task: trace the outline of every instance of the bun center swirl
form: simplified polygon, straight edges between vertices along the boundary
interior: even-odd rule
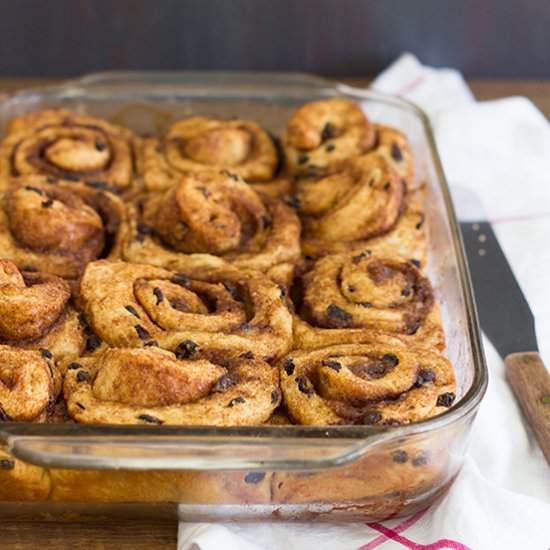
[[[213,128],[194,136],[180,142],[182,153],[194,161],[198,163],[210,165],[219,165],[231,167],[243,163],[246,159],[253,146],[253,139],[251,133],[244,128],[240,127],[213,127]],[[171,159],[170,149],[167,150],[168,158]]]
[[[352,241],[368,239],[385,233],[393,227],[405,209],[405,188],[390,165],[380,156],[370,155],[342,164],[338,172],[318,180],[302,180],[298,182],[298,197],[303,221],[305,238],[326,241]]]
[[[262,238],[261,234],[269,224],[271,219],[263,202],[253,189],[241,180],[235,180],[224,174],[217,174],[198,177],[186,177],[160,199],[148,201],[144,209],[144,220],[150,223],[162,240],[175,250],[186,253],[200,252],[214,254],[221,254],[240,249],[253,248],[253,240]]]
[[[280,362],[281,384],[289,414],[297,423],[315,425],[360,423],[365,424],[398,424],[412,422],[444,411],[455,399],[454,388],[455,381],[451,364],[441,355],[400,345],[374,344],[345,344],[308,351],[295,351]]]
[[[371,256],[368,251],[355,254],[344,254],[329,256],[318,261],[312,270],[304,276],[304,288],[303,305],[305,317],[317,326],[327,328],[369,328],[394,333],[413,334],[426,318],[434,305],[434,298],[430,283],[411,262],[396,258]]]

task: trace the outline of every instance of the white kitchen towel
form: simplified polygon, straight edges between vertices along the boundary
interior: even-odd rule
[[[483,339],[490,372],[489,387],[474,426],[468,456],[463,470],[447,495],[428,509],[408,518],[383,522],[339,525],[317,523],[299,524],[264,523],[244,524],[179,524],[178,550],[271,550],[288,549],[343,550],[385,548],[424,550],[449,549],[496,550],[550,550],[550,470],[524,420],[505,380],[503,362],[489,342]],[[374,89],[399,96],[416,103],[428,113],[435,130],[437,144],[450,186],[471,187],[480,198],[518,280],[535,314],[539,344],[545,364],[550,365],[550,160],[550,123],[527,99],[517,97],[487,102],[477,102],[460,74],[453,70],[424,67],[412,54],[404,54],[372,83]]]

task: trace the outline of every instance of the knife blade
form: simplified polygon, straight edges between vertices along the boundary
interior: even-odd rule
[[[507,378],[547,460],[550,466],[550,376],[539,355],[535,327],[535,319],[494,232],[484,213],[478,197],[470,190],[463,188],[454,188],[453,195],[459,216],[462,235],[474,291],[481,328],[505,362]]]

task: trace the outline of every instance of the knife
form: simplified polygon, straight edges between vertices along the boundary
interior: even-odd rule
[[[459,216],[462,235],[474,291],[481,328],[505,362],[507,379],[534,434],[550,466],[550,376],[539,354],[535,328],[535,320],[528,303],[499,244],[491,225],[484,214],[479,198],[471,191],[462,187],[454,187],[453,196]]]

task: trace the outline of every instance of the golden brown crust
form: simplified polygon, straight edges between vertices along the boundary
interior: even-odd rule
[[[222,173],[209,172],[181,178],[180,182],[163,193],[150,194],[138,199],[137,204],[130,207],[130,224],[123,252],[124,260],[144,263],[181,271],[204,263],[206,254],[218,256],[206,260],[213,265],[222,267],[227,262],[241,268],[265,271],[279,263],[294,262],[300,258],[300,222],[294,211],[278,199],[257,193],[240,178]]]
[[[102,184],[117,192],[129,191],[133,185],[134,177],[134,156],[139,147],[139,139],[126,129],[115,126],[99,118],[72,113],[64,110],[46,110],[17,118],[11,122],[8,134],[0,145],[0,189],[5,189],[9,184],[8,179],[15,176],[43,175]]]
[[[0,343],[27,349],[44,349],[53,354],[58,361],[64,362],[82,353],[85,345],[85,338],[76,313],[70,303],[70,287],[66,282],[55,276],[32,272],[20,272],[10,260],[0,260]]]
[[[301,349],[317,348],[336,343],[363,343],[380,342],[409,344],[444,351],[444,336],[438,309],[430,282],[411,261],[393,256],[379,256],[371,254],[368,249],[360,252],[331,255],[318,260],[296,283],[297,288],[291,294],[296,302],[296,311],[294,323],[294,348]]]
[[[436,415],[448,408],[454,399],[455,380],[451,364],[441,355],[423,350],[394,345],[380,344],[344,344],[313,350],[296,350],[280,361],[281,383],[285,405],[292,420],[297,423],[311,425],[355,424],[382,425],[406,424]]]
[[[286,132],[283,137],[282,142],[288,167],[293,174],[319,176],[331,173],[340,162],[360,155],[365,152],[374,144],[375,136],[374,126],[370,122],[357,104],[348,100],[334,98],[308,103],[299,108],[289,120]]]
[[[216,120],[203,117],[192,117],[177,122],[172,126],[164,138],[160,140],[152,139],[144,140],[143,165],[145,186],[148,191],[157,191],[167,189],[176,183],[183,174],[227,170],[251,182],[269,181],[274,177],[279,161],[277,150],[270,136],[259,126],[253,122],[242,120]]]
[[[109,349],[99,356],[82,358],[70,365],[65,377],[64,392],[69,413],[77,422],[89,423],[171,425],[202,425],[225,426],[256,425],[266,422],[280,402],[281,396],[278,385],[279,378],[277,369],[262,361],[246,354],[234,358],[215,355],[209,359],[185,360],[168,351],[152,347],[145,349]]]
[[[90,325],[100,338],[112,346],[127,347],[140,347],[155,341],[165,349],[174,350],[190,341],[196,351],[213,350],[251,351],[258,357],[270,359],[280,356],[290,349],[292,334],[292,318],[283,300],[279,286],[260,273],[229,269],[214,269],[208,264],[203,268],[177,273],[146,265],[99,261],[89,264],[82,278],[80,289],[81,302]]]
[[[0,198],[0,246],[3,256],[12,260],[21,268],[36,269],[72,280],[79,276],[88,262],[103,257],[114,259],[120,257],[121,231],[126,215],[123,203],[116,195],[83,184],[49,177],[32,175],[8,180],[9,188]]]

